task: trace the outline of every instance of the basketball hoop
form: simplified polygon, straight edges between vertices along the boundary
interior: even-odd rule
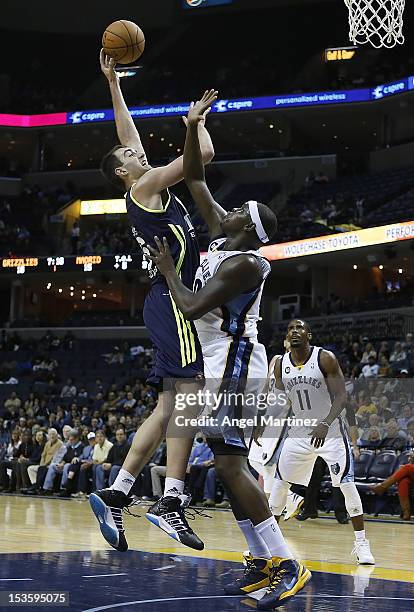
[[[398,44],[404,44],[404,37],[402,32],[403,22],[403,16],[405,5],[405,0],[344,0],[349,12],[349,35],[350,41],[357,45],[369,43],[376,48],[386,47],[387,48],[392,48]]]

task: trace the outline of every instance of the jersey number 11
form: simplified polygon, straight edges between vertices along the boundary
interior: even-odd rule
[[[311,404],[308,390],[304,390],[303,393],[305,397],[306,405],[308,410],[311,410]],[[301,391],[296,391],[298,398],[301,410],[304,410],[304,404]]]

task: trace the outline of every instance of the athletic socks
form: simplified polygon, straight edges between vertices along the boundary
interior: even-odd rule
[[[273,516],[253,527],[255,532],[255,533],[262,538],[267,546],[271,556],[274,557],[279,557],[285,559],[295,559],[285,541],[281,531],[274,517]]]
[[[263,558],[270,559],[272,555],[271,555],[266,543],[262,537],[256,532],[254,527],[250,519],[245,519],[247,520],[237,521],[237,524],[242,532],[246,540],[251,556],[257,558]]]
[[[184,481],[180,480],[174,478],[166,477],[165,482],[164,492],[164,496],[178,496],[184,493]]]
[[[127,471],[121,468],[115,480],[110,489],[120,491],[124,493],[125,495],[129,495],[130,490],[135,482],[136,478]]]
[[[366,529],[362,530],[353,532],[355,533],[355,537],[356,541],[361,541],[366,539],[365,530]]]

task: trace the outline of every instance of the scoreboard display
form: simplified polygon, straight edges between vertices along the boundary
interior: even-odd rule
[[[20,274],[24,274],[40,272],[79,272],[107,271],[146,270],[146,262],[140,252],[130,254],[106,255],[89,255],[67,256],[45,257],[23,257],[1,258],[1,269],[3,273]]]

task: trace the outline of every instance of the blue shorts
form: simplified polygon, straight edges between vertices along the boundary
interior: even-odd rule
[[[155,349],[155,358],[154,365],[147,379],[147,384],[159,387],[164,378],[176,378],[185,379],[198,378],[203,375],[203,360],[201,348],[193,322],[186,320],[175,304],[170,294],[167,286],[163,283],[157,283],[151,289],[145,300],[143,315],[144,321]]]

